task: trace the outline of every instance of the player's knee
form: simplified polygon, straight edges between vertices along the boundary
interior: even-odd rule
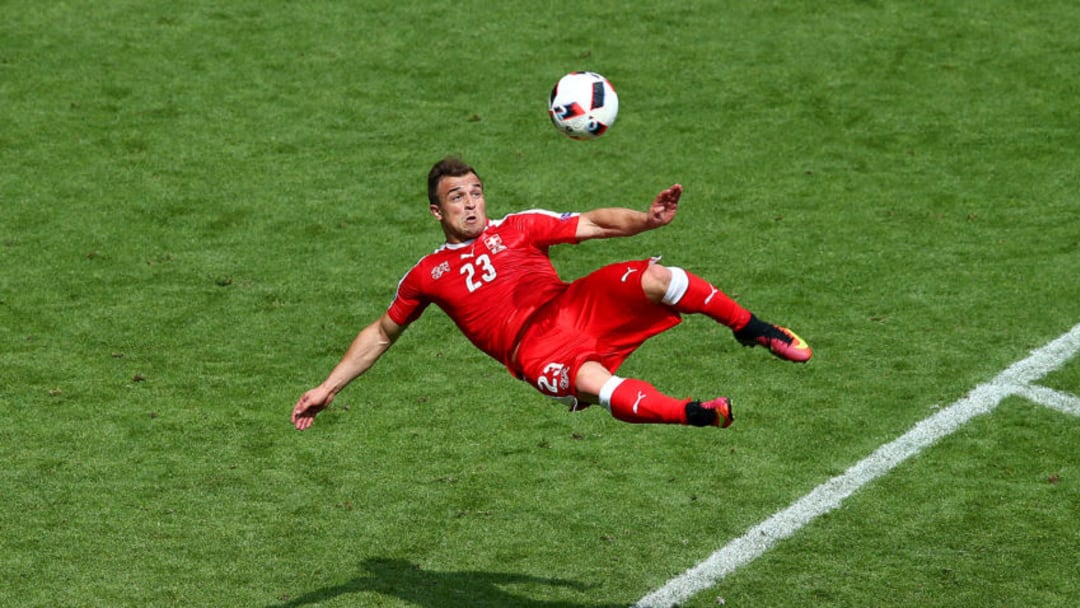
[[[672,266],[667,268],[669,278],[664,291],[659,301],[666,305],[673,306],[679,303],[689,288],[689,275],[684,269]]]
[[[642,288],[648,298],[654,302],[660,302],[665,296],[671,284],[672,278],[672,273],[670,269],[659,264],[650,264],[646,269],[642,276]]]
[[[598,402],[598,397],[604,385],[613,375],[601,364],[595,361],[586,361],[579,369],[574,379],[574,388],[577,396],[587,402],[594,403]]]

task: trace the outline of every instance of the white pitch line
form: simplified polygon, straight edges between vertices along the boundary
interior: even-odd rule
[[[698,564],[638,601],[633,608],[672,608],[701,591],[713,586],[727,575],[758,558],[776,543],[791,536],[817,517],[839,507],[842,501],[875,479],[887,473],[904,461],[955,431],[976,416],[991,412],[1006,396],[1019,395],[1045,406],[1074,415],[1080,415],[1080,397],[1030,384],[1058,368],[1080,351],[1080,323],[1066,333],[1010,366],[989,382],[979,385],[959,400],[918,423],[904,435],[878,449],[840,475],[825,482],[788,507],[776,513]]]
[[[1038,385],[1029,385],[1019,388],[1017,394],[1033,402],[1058,411],[1080,417],[1080,397]]]

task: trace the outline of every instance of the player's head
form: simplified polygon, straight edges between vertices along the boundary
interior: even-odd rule
[[[429,173],[429,211],[440,223],[448,243],[462,243],[478,237],[487,225],[486,206],[482,182],[471,166],[456,158],[447,158],[435,164]]]
[[[429,204],[437,206],[440,202],[438,195],[438,188],[440,180],[444,177],[460,177],[465,176],[471,173],[479,179],[479,175],[474,168],[459,158],[453,157],[446,157],[434,164],[428,174],[428,190]]]

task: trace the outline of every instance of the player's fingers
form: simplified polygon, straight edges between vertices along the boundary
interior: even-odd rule
[[[301,414],[304,412],[305,408],[303,401],[299,401],[294,407],[291,414],[291,420],[296,423]]]
[[[292,412],[291,419],[294,424],[297,424],[303,421],[311,419],[318,410],[310,403],[306,397],[302,397],[295,406]]]

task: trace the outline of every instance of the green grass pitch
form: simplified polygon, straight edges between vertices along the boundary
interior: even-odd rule
[[[700,2],[275,2],[7,0],[0,11],[0,605],[25,607],[317,606],[578,608],[628,606],[1080,321],[1080,69],[1076,3],[980,1]],[[567,279],[614,260],[655,255],[709,278],[764,318],[792,326],[816,349],[810,365],[794,367],[738,345],[724,329],[698,317],[646,344],[623,368],[674,394],[733,397],[738,416],[729,430],[624,425],[597,408],[570,415],[469,346],[441,311],[431,310],[305,434],[292,430],[287,417],[298,395],[323,379],[358,330],[384,310],[402,273],[441,239],[426,209],[424,177],[431,163],[448,153],[466,157],[486,180],[490,216],[536,207],[566,212],[616,204],[643,209],[658,190],[678,181],[686,190],[673,225],[629,239],[556,248],[553,259]],[[1075,557],[1080,554],[1080,418],[1010,397],[682,606],[1080,606]],[[619,121],[600,141],[574,142],[557,133],[546,119],[546,95],[560,75],[580,68],[605,73],[620,93]],[[1080,359],[1071,359],[1041,384],[1080,396]]]

